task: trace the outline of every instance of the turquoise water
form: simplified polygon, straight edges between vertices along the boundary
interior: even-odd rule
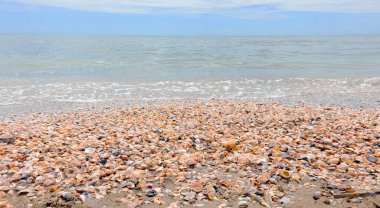
[[[140,100],[202,98],[268,98],[315,94],[380,92],[380,36],[325,36],[315,37],[311,36],[279,37],[132,37],[110,36],[71,36],[49,35],[0,35],[0,105],[13,105],[36,102],[91,102],[119,100]]]

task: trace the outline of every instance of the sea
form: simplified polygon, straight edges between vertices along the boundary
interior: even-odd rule
[[[141,101],[203,99],[265,99],[288,98],[307,96],[326,96],[380,93],[380,36],[287,36],[219,37],[135,36],[49,35],[25,34],[1,34],[0,39],[0,106],[32,105],[36,103],[55,105],[61,103],[89,103],[121,101]]]

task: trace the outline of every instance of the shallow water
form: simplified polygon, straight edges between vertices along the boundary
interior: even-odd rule
[[[368,93],[380,93],[380,36],[327,36],[315,37],[311,36],[281,37],[132,37],[110,36],[70,36],[48,35],[0,35],[0,106],[9,106],[30,103],[85,103],[121,100],[207,99],[212,98],[245,99],[280,98],[298,96]]]

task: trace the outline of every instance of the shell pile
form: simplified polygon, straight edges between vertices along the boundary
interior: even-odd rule
[[[242,102],[224,101],[207,103],[194,101],[170,104],[107,109],[96,111],[86,111],[80,110],[63,113],[39,114],[31,115],[22,119],[14,119],[0,123],[0,197],[4,198],[16,195],[25,195],[31,198],[37,198],[50,194],[56,206],[82,203],[90,198],[100,199],[111,193],[122,192],[131,193],[130,197],[119,200],[138,206],[149,203],[164,204],[167,196],[177,202],[176,206],[185,206],[203,201],[242,199],[239,204],[242,208],[253,201],[267,207],[280,205],[286,202],[288,193],[306,185],[305,178],[325,182],[327,189],[322,189],[324,197],[340,193],[378,190],[380,165],[380,111],[376,109],[361,109],[300,105],[256,104],[252,102]]]

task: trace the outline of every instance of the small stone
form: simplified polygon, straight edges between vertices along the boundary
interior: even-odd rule
[[[313,195],[313,197],[316,201],[317,200],[321,198],[321,192],[320,191],[316,191]]]
[[[238,203],[238,207],[241,208],[247,208],[248,206],[248,202],[246,201],[239,201]]]
[[[380,134],[376,134],[373,136],[377,139],[380,139]]]

